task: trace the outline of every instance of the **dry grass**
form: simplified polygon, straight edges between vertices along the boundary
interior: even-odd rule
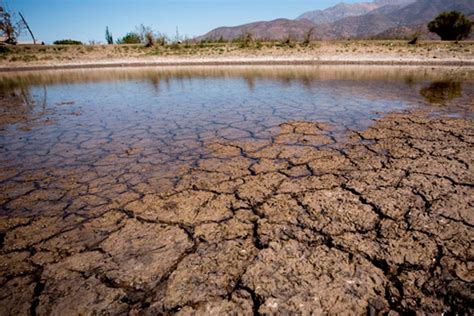
[[[70,46],[50,45],[42,46],[36,45],[4,46],[0,47],[0,65],[8,66],[58,64],[72,62],[98,62],[116,59],[146,60],[155,58],[180,57],[258,57],[266,56],[273,57],[330,58],[388,58],[395,59],[399,58],[446,59],[474,60],[474,41],[459,42],[423,41],[411,46],[407,41],[374,41],[360,40],[358,41],[346,41],[312,42],[307,45],[300,43],[293,43],[289,45],[283,42],[256,42],[244,48],[238,43],[208,43],[176,44],[154,47],[147,47],[143,45],[98,45]]]

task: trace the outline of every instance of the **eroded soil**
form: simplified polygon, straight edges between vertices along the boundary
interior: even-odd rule
[[[4,162],[1,168],[0,219],[0,315],[137,314],[310,314],[404,314],[415,310],[421,314],[473,313],[474,173],[474,128],[471,118],[428,115],[427,110],[419,109],[386,115],[364,131],[347,130],[344,137],[336,137],[332,124],[293,120],[282,123],[267,118],[254,122],[243,116],[239,124],[214,124],[206,131],[196,133],[177,123],[158,126],[139,124],[121,129],[118,121],[114,133],[100,124],[90,127],[89,138],[75,131],[62,131],[54,142],[44,142],[44,147],[32,149],[31,141],[13,139],[2,145]],[[32,136],[39,143],[44,134]],[[7,162],[22,161],[22,167]]]

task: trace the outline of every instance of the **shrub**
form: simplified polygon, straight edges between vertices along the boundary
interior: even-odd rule
[[[252,33],[248,32],[243,32],[241,36],[238,38],[238,42],[240,42],[240,47],[243,48],[249,47],[253,42],[254,41]]]
[[[112,34],[109,30],[108,25],[106,28],[105,36],[107,44],[111,45],[112,44],[114,43]]]
[[[117,44],[145,44],[148,48],[156,45],[164,46],[168,41],[166,36],[160,33],[155,33],[151,27],[146,26],[142,24],[143,25],[137,26],[135,31],[127,33],[125,36],[117,40]]]
[[[166,36],[162,34],[159,35],[155,38],[156,44],[160,45],[158,46],[163,46],[167,44],[168,40]]]
[[[10,49],[9,48],[4,46],[0,46],[0,55],[6,54],[10,53]]]
[[[58,40],[53,42],[54,45],[83,45],[83,43],[81,41],[69,39],[65,39],[61,40]]]
[[[417,33],[413,34],[411,38],[409,39],[408,44],[413,45],[417,44],[421,35],[418,31]]]
[[[303,43],[304,46],[308,46],[310,43],[312,39],[315,28],[313,27],[312,27],[305,33]]]
[[[432,32],[438,34],[442,40],[460,40],[464,39],[468,37],[472,29],[472,22],[468,19],[461,13],[457,11],[452,11],[450,12],[444,12],[439,15],[432,21],[428,25],[428,29]]]
[[[153,47],[155,44],[155,38],[154,34],[150,31],[144,34],[144,38],[146,46],[149,47]]]
[[[117,44],[140,44],[142,41],[140,34],[139,34],[135,32],[129,32],[123,37],[117,40]]]
[[[170,46],[169,44],[169,48],[173,50],[179,50],[180,48],[180,47],[179,43],[175,42],[173,42]]]
[[[283,46],[287,46],[291,48],[295,47],[295,44],[291,36],[289,34],[288,36],[284,38],[281,40],[281,44],[279,45]]]
[[[144,44],[148,47],[152,47],[156,45],[161,46],[165,46],[168,42],[168,40],[166,36],[160,33],[156,34],[151,31],[147,31],[143,36],[144,36]]]

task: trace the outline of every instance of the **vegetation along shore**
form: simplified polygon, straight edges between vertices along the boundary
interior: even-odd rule
[[[249,43],[235,42],[207,42],[172,44],[149,46],[145,44],[111,45],[29,45],[7,46],[0,47],[0,69],[23,68],[77,67],[100,66],[170,64],[174,65],[185,64],[269,64],[273,63],[282,64],[298,63],[303,64],[311,63],[318,64],[344,63],[361,64],[406,64],[429,65],[469,65],[474,64],[474,41],[421,41],[413,44],[400,40],[396,41],[388,40],[373,41],[365,40],[348,40],[344,41],[317,41],[308,43],[296,42],[268,41],[253,41]]]

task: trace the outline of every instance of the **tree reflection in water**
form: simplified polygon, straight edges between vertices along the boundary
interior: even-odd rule
[[[425,87],[420,90],[420,94],[425,98],[425,100],[431,104],[444,104],[449,101],[462,96],[462,85],[460,82],[452,81],[437,81],[432,83],[427,87]]]
[[[0,88],[0,111],[1,115],[0,122],[0,129],[4,128],[9,124],[24,122],[28,122],[41,117],[46,113],[47,103],[47,90],[46,85],[43,85],[41,93],[38,95],[33,95],[31,91],[32,86],[19,84],[12,86]]]
[[[58,110],[56,103],[62,103],[66,91],[67,97],[82,105],[90,98],[90,93],[99,90],[106,100],[97,99],[93,102],[107,102],[117,97],[116,104],[122,104],[126,98],[130,98],[130,103],[138,107],[142,104],[154,105],[161,102],[174,103],[178,106],[184,106],[202,98],[214,106],[229,107],[230,112],[238,102],[285,107],[289,103],[294,109],[283,114],[285,118],[303,113],[302,109],[311,108],[310,113],[317,120],[332,120],[336,119],[339,123],[346,118],[351,122],[360,122],[359,114],[369,115],[367,111],[388,110],[417,104],[422,100],[430,104],[443,104],[455,98],[457,103],[469,105],[474,93],[474,70],[467,68],[460,69],[375,66],[274,66],[164,67],[53,70],[49,71],[13,72],[0,74],[0,128],[20,122],[33,122]],[[120,84],[122,94],[117,94],[115,90],[102,90],[111,83]],[[70,92],[79,86],[87,87],[83,93],[72,96]],[[233,90],[238,92],[230,100],[226,99]],[[243,82],[247,86],[246,90],[239,85]],[[225,88],[217,89],[225,81]],[[176,91],[176,83],[181,87]],[[259,106],[256,110],[263,111]]]

